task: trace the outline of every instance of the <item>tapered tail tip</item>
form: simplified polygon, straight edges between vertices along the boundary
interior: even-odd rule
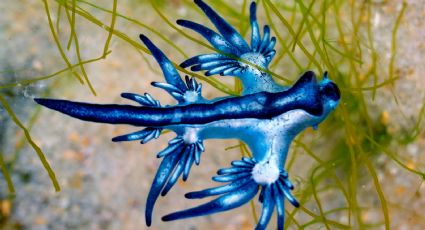
[[[38,98],[34,98],[34,101],[39,104],[41,104],[43,100],[43,99]]]
[[[50,103],[54,100],[52,99],[48,99],[38,98],[34,98],[34,100],[37,104],[50,108],[52,103]]]
[[[70,103],[72,103],[72,102],[64,100],[54,99],[36,98],[34,98],[34,101],[40,105],[41,105],[50,109],[59,111],[63,113],[65,113],[66,110]]]

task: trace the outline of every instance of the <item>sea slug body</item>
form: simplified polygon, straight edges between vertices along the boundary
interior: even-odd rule
[[[262,204],[262,211],[256,229],[266,229],[275,207],[277,211],[277,229],[283,229],[285,217],[284,199],[298,208],[299,204],[291,192],[294,188],[284,168],[289,147],[295,136],[308,127],[317,127],[338,105],[340,98],[339,88],[324,74],[322,80],[318,81],[315,74],[310,71],[305,72],[292,87],[277,84],[267,72],[268,66],[275,54],[276,39],[270,36],[270,28],[266,25],[261,36],[256,17],[256,3],[250,5],[251,45],[247,43],[239,33],[211,8],[201,0],[194,1],[217,28],[218,33],[202,25],[186,20],[178,20],[177,24],[193,30],[203,36],[216,49],[218,53],[202,54],[182,62],[181,67],[186,68],[190,67],[192,71],[204,71],[207,76],[213,75],[232,76],[239,78],[243,85],[243,91],[241,96],[230,97],[208,100],[201,96],[202,86],[195,79],[187,76],[183,80],[168,58],[144,35],[139,36],[161,67],[166,82],[153,82],[152,86],[162,88],[177,100],[177,106],[163,106],[149,94],[140,95],[131,93],[124,93],[120,96],[138,103],[138,105],[94,104],[53,99],[34,99],[37,103],[46,107],[85,121],[139,126],[146,127],[140,131],[112,138],[114,142],[139,140],[144,143],[159,137],[164,129],[170,130],[176,133],[176,137],[169,142],[167,147],[156,155],[163,159],[153,181],[147,199],[145,212],[146,224],[151,226],[154,206],[160,194],[165,196],[181,176],[186,182],[193,164],[200,164],[201,154],[205,151],[203,143],[206,139],[219,138],[236,138],[247,144],[253,154],[252,158],[244,158],[231,162],[231,167],[218,170],[213,180],[227,184],[221,186],[185,194],[187,199],[198,199],[213,196],[218,197],[200,206],[166,215],[161,220],[168,221],[211,214],[236,208],[248,202],[260,191],[259,200]]]

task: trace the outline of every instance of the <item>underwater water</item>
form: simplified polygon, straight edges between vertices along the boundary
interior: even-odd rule
[[[183,18],[211,25],[190,0],[156,1],[102,1],[44,0],[23,2],[2,0],[0,22],[0,161],[2,169],[0,184],[0,228],[11,229],[146,229],[144,215],[146,197],[160,160],[155,156],[175,134],[163,134],[159,139],[142,145],[137,142],[113,143],[110,138],[138,130],[134,127],[87,123],[41,108],[32,101],[33,97],[48,97],[96,103],[128,103],[119,96],[122,92],[149,93],[164,104],[172,104],[175,100],[149,83],[163,80],[159,67],[138,39],[140,33],[146,34],[177,64],[195,55],[211,52],[207,42],[195,33],[176,25],[175,20]],[[343,0],[285,1],[259,0],[258,19],[261,25],[269,24],[277,39],[276,56],[270,67],[273,76],[282,84],[292,84],[305,70],[314,70],[319,76],[325,69],[342,90],[341,106],[315,131],[311,128],[303,132],[291,146],[286,167],[295,186],[294,195],[301,203],[300,209],[286,204],[286,228],[294,229],[425,229],[425,188],[423,184],[425,167],[424,146],[425,82],[422,78],[425,46],[424,5],[419,1],[347,1]],[[211,179],[219,168],[227,167],[231,161],[250,154],[246,146],[236,140],[210,140],[204,142],[205,148],[200,165],[193,168],[187,182],[179,181],[167,196],[158,199],[151,229],[253,229],[261,209],[257,201],[228,212],[172,222],[162,222],[160,216],[203,203],[183,198],[185,193],[217,185]],[[207,1],[243,35],[249,37],[249,1],[221,1]],[[208,98],[241,93],[241,84],[230,77],[206,77],[201,73],[192,73],[203,85],[203,95]],[[268,227],[275,227],[274,218]]]

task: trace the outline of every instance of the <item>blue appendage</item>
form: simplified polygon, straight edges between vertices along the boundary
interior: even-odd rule
[[[155,203],[160,194],[164,197],[177,181],[179,177],[183,174],[182,178],[185,182],[189,175],[190,170],[193,163],[200,165],[200,155],[205,150],[201,140],[196,141],[195,143],[187,144],[182,137],[177,137],[170,141],[168,147],[157,154],[158,158],[164,157],[157,171],[147,198],[146,210],[145,212],[146,224],[150,227],[152,220],[152,214]]]
[[[166,79],[166,83],[152,82],[153,86],[164,89],[167,92],[179,102],[179,104],[185,104],[207,102],[201,95],[202,85],[197,83],[197,81],[193,78],[185,77],[186,85],[183,81],[175,68],[168,58],[164,54],[161,50],[160,50],[145,36],[141,34],[140,38],[150,51],[160,66]]]
[[[285,88],[275,83],[271,77],[266,71],[276,52],[274,48],[276,41],[275,37],[270,38],[270,27],[265,25],[262,39],[256,17],[256,2],[251,3],[250,10],[250,20],[252,33],[251,36],[251,47],[245,42],[240,34],[220,16],[201,0],[195,2],[205,13],[220,33],[219,34],[204,26],[187,20],[178,20],[177,24],[195,31],[205,38],[218,50],[219,54],[203,54],[189,59],[180,64],[182,68],[191,67],[191,71],[206,71],[204,75],[209,76],[219,74],[223,76],[235,76],[241,79],[244,86],[243,94],[248,94],[262,91],[275,92]]]
[[[257,193],[261,189],[259,200],[263,204],[262,211],[259,221],[256,227],[257,230],[265,229],[273,213],[274,208],[276,207],[278,216],[278,224],[277,225],[279,230],[283,229],[284,225],[284,198],[288,199],[295,207],[299,207],[299,203],[293,196],[290,191],[294,189],[294,187],[288,178],[287,171],[280,172],[276,181],[270,184],[261,184],[256,181],[256,161],[249,158],[242,158],[242,161],[234,161],[231,168],[221,169],[217,172],[218,176],[212,178],[218,182],[231,182],[222,186],[195,192],[188,193],[184,196],[189,199],[199,199],[207,197],[220,195],[221,196],[205,204],[189,209],[169,214],[161,218],[165,221],[169,221],[199,216],[207,215],[236,208],[250,201]]]

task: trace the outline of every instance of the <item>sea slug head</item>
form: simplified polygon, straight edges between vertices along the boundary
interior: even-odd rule
[[[324,75],[323,79],[319,82],[319,88],[322,101],[324,110],[323,112],[325,116],[325,117],[332,111],[336,108],[339,103],[341,96],[340,90],[339,89],[337,85],[328,78],[327,72],[325,72]]]
[[[325,73],[323,79],[319,81],[316,79],[316,75],[311,71],[306,71],[291,88],[275,95],[273,103],[273,108],[281,114],[275,117],[276,127],[281,127],[280,129],[276,128],[280,132],[286,133],[286,136],[294,137],[303,130],[308,127],[313,127],[315,128],[336,108],[339,103],[341,95],[339,89],[336,84],[327,77],[327,73]]]
[[[317,83],[318,91],[316,96],[321,105],[321,113],[314,114],[313,119],[305,122],[305,125],[311,126],[315,128],[324,120],[325,120],[332,111],[335,110],[339,103],[341,96],[340,90],[336,84],[328,78],[327,72],[325,72],[322,79]]]

